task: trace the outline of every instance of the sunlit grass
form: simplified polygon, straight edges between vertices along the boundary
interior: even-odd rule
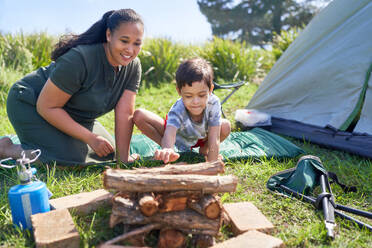
[[[336,237],[335,241],[327,241],[322,212],[314,209],[311,205],[295,199],[286,198],[269,192],[266,187],[266,183],[270,176],[280,171],[296,166],[298,158],[284,160],[268,159],[256,160],[226,161],[226,174],[234,174],[240,179],[236,192],[229,194],[222,194],[221,198],[223,202],[249,201],[255,204],[270,221],[276,226],[272,235],[283,240],[287,247],[372,247],[372,235],[368,231],[359,229],[349,222],[337,218]],[[343,184],[357,186],[358,192],[344,193],[338,185],[331,185],[338,203],[360,209],[372,211],[372,161],[347,153],[328,149],[286,137],[307,152],[320,158],[326,169],[335,172]],[[102,166],[91,166],[84,168],[62,168],[52,164],[39,167],[37,175],[40,180],[46,183],[55,198],[102,188],[102,172],[106,169]],[[7,193],[12,185],[17,184],[15,169],[0,169],[0,247],[35,247],[32,233],[20,230],[12,226],[11,214],[7,198]],[[81,238],[81,247],[93,247],[122,233],[123,227],[119,225],[112,229],[108,226],[109,216],[111,212],[110,208],[102,208],[97,211],[86,216],[80,217],[72,213],[73,218]],[[136,108],[145,108],[163,117],[178,97],[174,81],[169,77],[169,81],[163,81],[155,87],[142,87],[137,95]],[[7,92],[12,84],[23,76],[23,73],[4,67],[4,63],[0,62],[0,135],[13,134],[15,133],[7,117],[5,104]],[[232,123],[233,131],[238,131],[234,121],[235,111],[246,106],[258,87],[255,83],[250,82],[239,89],[223,106],[224,111],[227,117]],[[98,119],[113,135],[114,131],[114,114],[111,112]],[[130,165],[122,165],[123,169],[135,166],[160,166],[160,162],[145,161]],[[218,241],[222,241],[232,236],[230,228],[225,225],[222,229],[223,234]],[[222,100],[230,91],[220,90],[214,92]],[[261,70],[265,72],[267,64],[272,62],[268,61],[259,61]],[[372,221],[353,216],[371,225]],[[191,163],[196,162],[188,157],[184,158]],[[252,77],[257,79],[258,69]],[[42,57],[47,57],[47,49]],[[180,51],[179,58],[185,56]],[[221,42],[220,47],[227,46]],[[136,128],[134,134],[140,133]],[[223,79],[218,82],[224,83]],[[224,81],[230,83],[229,79]]]

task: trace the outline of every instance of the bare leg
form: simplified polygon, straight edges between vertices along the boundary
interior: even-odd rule
[[[226,119],[222,119],[221,122],[220,140],[220,142],[221,142],[226,139],[229,135],[231,131],[231,126],[230,121]]]
[[[147,110],[143,109],[138,109],[134,111],[133,119],[134,123],[141,132],[154,141],[158,144],[161,145],[161,141],[164,134],[165,129],[164,126],[164,119],[163,119],[159,116]]]
[[[231,131],[231,125],[228,119],[222,119],[221,122],[220,138],[220,142],[221,142],[226,139],[229,135]],[[204,146],[200,147],[199,149],[199,153],[204,156],[207,156],[208,154],[208,148],[207,141],[206,141]],[[222,155],[220,153],[218,157],[220,159],[222,159]]]
[[[6,137],[0,139],[0,159],[11,158],[17,159],[21,157],[21,154],[23,150],[19,144],[13,144],[13,143],[10,138]]]

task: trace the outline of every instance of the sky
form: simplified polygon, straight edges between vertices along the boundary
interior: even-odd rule
[[[104,13],[110,10],[125,8],[131,8],[141,15],[145,24],[145,37],[161,37],[169,38],[173,41],[188,43],[202,43],[211,38],[212,34],[211,27],[206,18],[200,11],[196,0],[58,0],[0,0],[0,33],[16,33],[21,31],[25,33],[41,32],[44,31],[53,35],[60,35],[68,32],[81,33],[88,29],[92,24],[100,19]]]

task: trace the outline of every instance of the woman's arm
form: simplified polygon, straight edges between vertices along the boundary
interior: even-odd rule
[[[129,90],[125,90],[123,94],[119,100],[115,108],[115,133],[116,147],[118,155],[117,154],[117,159],[124,162],[128,162],[129,156],[129,147],[133,129],[133,115],[135,106],[135,102],[136,94],[135,92]]]
[[[65,92],[60,89],[49,79],[48,79],[41,92],[38,98],[36,106],[38,112],[45,120],[58,129],[67,134],[86,143],[96,152],[98,156],[105,156],[115,151],[109,141],[104,138],[93,133],[72,119],[68,113],[62,108],[71,97],[71,95]]]
[[[220,141],[220,132],[221,126],[210,126],[208,130],[208,153],[207,160],[208,162],[212,162],[218,160],[219,151]]]

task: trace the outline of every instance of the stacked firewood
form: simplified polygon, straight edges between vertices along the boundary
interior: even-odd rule
[[[216,194],[226,192],[234,192],[237,184],[237,177],[230,175],[221,176],[217,174],[224,172],[224,163],[220,161],[209,163],[168,165],[158,168],[149,168],[129,170],[117,169],[107,169],[104,173],[104,188],[118,191],[112,201],[112,213],[110,217],[110,227],[114,227],[117,223],[122,223],[130,231],[104,244],[109,245],[128,238],[141,237],[144,241],[144,235],[153,229],[160,230],[158,240],[158,247],[183,247],[188,236],[192,236],[194,242],[200,247],[207,247],[213,244],[213,239],[219,232],[222,222],[222,209],[220,201]]]

